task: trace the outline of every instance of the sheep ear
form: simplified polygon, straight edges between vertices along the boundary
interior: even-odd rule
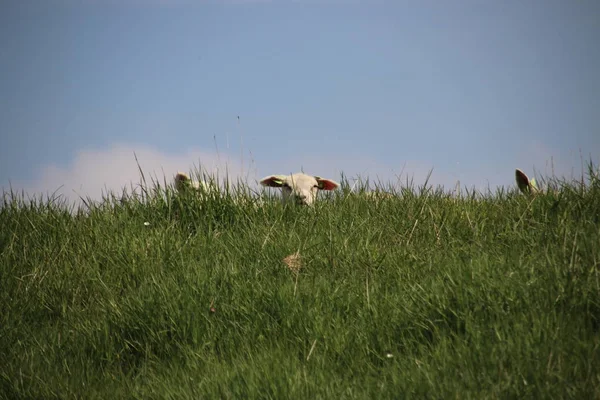
[[[319,189],[322,190],[333,190],[339,187],[339,183],[336,182],[332,180],[326,179],[316,176],[315,177],[316,181],[317,179]]]
[[[273,175],[263,178],[260,182],[260,184],[264,186],[271,187],[281,187],[286,176],[282,175]]]
[[[175,176],[175,180],[181,181],[183,181],[181,182],[190,180],[189,176],[185,173],[181,172],[178,172]]]
[[[529,179],[525,173],[518,169],[516,169],[515,173],[516,181],[517,185],[521,192],[525,194],[529,194],[530,188],[530,183]]]

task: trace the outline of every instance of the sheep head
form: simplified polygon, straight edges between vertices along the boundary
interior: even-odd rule
[[[296,173],[289,175],[273,175],[265,177],[260,181],[261,185],[269,187],[280,187],[282,190],[282,200],[300,205],[311,205],[316,198],[318,190],[333,190],[340,186],[338,183],[332,180],[306,174],[302,173]]]
[[[191,189],[196,190],[200,190],[201,186],[205,191],[209,191],[209,185],[205,182],[200,182],[192,180],[187,174],[182,172],[178,172],[175,176],[174,180],[175,182],[175,188],[181,193]]]

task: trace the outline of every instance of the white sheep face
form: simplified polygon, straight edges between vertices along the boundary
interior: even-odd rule
[[[284,203],[288,202],[300,205],[311,205],[315,201],[318,190],[333,190],[340,186],[338,183],[332,180],[326,179],[316,176],[309,175],[302,173],[296,173],[289,175],[273,175],[263,178],[260,182],[263,186],[272,187],[280,187],[282,190],[282,199]]]

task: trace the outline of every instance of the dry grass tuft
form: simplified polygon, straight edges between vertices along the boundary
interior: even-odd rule
[[[302,267],[302,258],[299,253],[299,250],[283,259],[283,261],[291,272],[298,274],[300,270]]]

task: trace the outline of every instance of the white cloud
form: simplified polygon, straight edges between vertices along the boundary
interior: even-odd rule
[[[81,198],[99,200],[109,191],[120,194],[125,187],[129,192],[132,186],[137,187],[141,181],[140,167],[149,185],[153,179],[170,184],[175,173],[179,171],[188,172],[196,172],[200,166],[200,172],[216,176],[222,181],[226,176],[232,181],[241,180],[256,189],[258,179],[269,174],[286,174],[300,171],[332,179],[339,180],[342,172],[352,185],[358,178],[363,180],[369,178],[371,185],[380,183],[385,186],[389,183],[397,187],[406,185],[407,180],[412,178],[415,186],[420,186],[424,184],[429,173],[434,166],[423,162],[411,161],[393,166],[387,165],[373,158],[338,154],[331,157],[288,158],[281,160],[271,160],[261,163],[259,176],[253,161],[250,166],[246,165],[242,168],[240,157],[203,151],[199,149],[189,149],[175,153],[167,153],[144,145],[118,144],[109,148],[98,150],[91,149],[79,151],[71,162],[64,167],[53,164],[43,167],[31,182],[12,181],[11,188],[18,192],[24,191],[28,197],[53,194],[62,196],[70,204],[80,204]],[[435,186],[439,184],[451,189],[459,179],[451,172],[435,169],[428,183]]]
[[[459,181],[461,189],[476,189],[482,192],[501,186],[509,187],[514,185],[514,168],[521,168],[531,176],[535,173],[546,177],[554,175],[569,178],[578,177],[581,173],[581,162],[577,162],[579,154],[563,155],[561,159],[553,158],[554,172],[550,166],[551,154],[556,153],[539,143],[530,143],[516,150],[512,157],[508,156],[505,165],[484,164],[475,169],[463,167],[459,162],[452,166],[440,167],[430,162],[413,160],[401,161],[394,165],[383,163],[374,157],[337,154],[327,157],[291,157],[261,162],[259,174],[252,159],[250,165],[242,166],[240,156],[230,156],[192,148],[173,153],[167,153],[144,145],[118,144],[106,149],[96,150],[91,149],[79,151],[67,166],[48,165],[40,170],[31,182],[11,181],[11,188],[17,192],[24,191],[28,197],[52,194],[62,195],[69,203],[80,204],[80,198],[100,200],[107,191],[119,193],[140,183],[140,167],[148,184],[153,179],[170,184],[176,171],[191,172],[201,168],[201,172],[218,177],[221,181],[227,176],[233,182],[241,180],[256,189],[258,179],[269,174],[286,174],[300,171],[336,180],[340,180],[342,172],[352,185],[359,178],[364,179],[369,178],[372,188],[374,183],[390,184],[397,188],[412,180],[414,187],[422,186],[433,168],[428,184],[434,186],[443,185],[446,190],[455,190]],[[3,190],[8,190],[8,186],[3,186]]]
[[[70,203],[79,204],[81,197],[99,200],[107,190],[119,193],[125,188],[130,189],[132,185],[136,186],[141,182],[140,169],[144,174],[147,184],[153,179],[159,181],[162,185],[165,180],[170,184],[176,171],[195,172],[200,167],[202,173],[207,173],[212,176],[217,176],[222,180],[227,176],[234,181],[240,178],[247,179],[251,182],[257,178],[249,175],[235,159],[231,160],[225,155],[219,155],[197,149],[188,149],[180,153],[168,154],[146,146],[120,144],[104,150],[85,150],[78,152],[73,161],[66,167],[51,165],[43,168],[32,182],[12,182],[12,189],[18,192],[24,191],[29,197],[56,193],[63,196]]]

